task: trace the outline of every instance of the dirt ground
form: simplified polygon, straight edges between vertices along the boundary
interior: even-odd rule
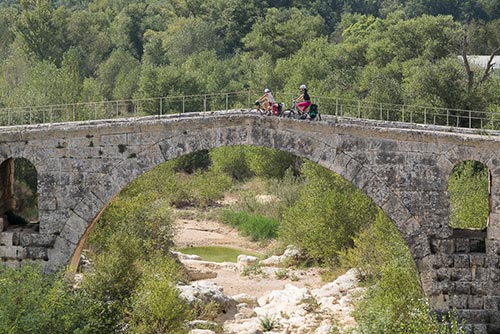
[[[286,284],[291,284],[301,287],[316,288],[322,285],[319,269],[315,268],[305,270],[276,268],[272,267],[261,267],[262,273],[258,273],[257,275],[245,276],[233,265],[212,265],[202,262],[190,261],[189,266],[197,266],[201,269],[209,269],[217,273],[217,277],[212,279],[206,279],[213,282],[224,288],[224,293],[231,296],[236,295],[241,293],[245,293],[258,298],[270,291],[283,289]],[[239,235],[237,230],[222,223],[212,220],[205,220],[185,219],[181,218],[176,220],[177,233],[174,239],[176,248],[181,248],[195,246],[225,246],[260,253],[264,255],[272,255],[272,250],[276,248],[274,244],[264,245],[253,242]],[[279,274],[285,271],[289,274],[287,279],[279,279],[275,273],[280,270]]]

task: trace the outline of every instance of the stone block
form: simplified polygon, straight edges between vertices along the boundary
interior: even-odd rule
[[[454,268],[470,268],[469,254],[456,254],[453,256],[454,262]]]
[[[0,258],[13,259],[22,259],[26,258],[27,252],[26,248],[25,247],[17,246],[0,246]]]
[[[484,309],[493,311],[497,311],[499,310],[500,302],[500,296],[488,296],[484,297]]]
[[[450,307],[455,308],[458,310],[463,310],[467,309],[467,304],[468,296],[466,295],[451,295],[450,297],[450,301],[449,303]]]
[[[488,282],[486,281],[480,281],[477,280],[470,282],[471,288],[471,293],[474,295],[487,295],[488,293]]]
[[[485,310],[473,310],[459,309],[461,310],[457,310],[457,315],[458,315],[460,319],[464,319],[467,323],[474,324],[485,324],[489,323],[490,317],[490,312]]]
[[[484,297],[482,296],[468,296],[467,305],[469,309],[483,309],[484,305]]]
[[[500,269],[490,269],[489,274],[489,275],[491,282],[496,283],[500,283]]]
[[[54,243],[56,236],[57,235],[51,234],[30,233],[26,232],[27,233],[20,233],[19,239],[20,239],[20,246],[42,247],[51,247]]]
[[[455,253],[469,253],[470,251],[470,246],[469,239],[463,238],[459,238],[455,239]]]
[[[452,268],[451,271],[451,280],[454,281],[471,281],[472,277],[472,275],[470,269],[462,268]]]
[[[442,253],[447,254],[451,254],[455,253],[455,243],[453,239],[443,239],[439,244],[439,252]]]
[[[490,254],[492,255],[488,255],[485,259],[485,266],[488,268],[498,268],[499,262],[499,257],[495,254]]]
[[[1,232],[0,235],[0,246],[13,246],[13,241],[14,233],[12,232]]]
[[[27,258],[36,260],[40,259],[44,260],[48,260],[48,249],[44,247],[27,247]]]
[[[470,282],[456,282],[453,286],[453,290],[454,294],[463,295],[469,295],[471,291],[471,286]]]
[[[479,267],[483,267],[485,266],[486,258],[486,254],[471,254],[469,255],[470,265],[473,266]]]
[[[440,268],[436,270],[437,277],[437,281],[439,282],[444,281],[449,281],[451,277],[451,273],[449,268]]]

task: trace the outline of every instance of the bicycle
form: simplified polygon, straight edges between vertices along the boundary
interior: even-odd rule
[[[308,111],[303,112],[297,107],[297,103],[293,100],[292,99],[292,104],[290,108],[283,110],[283,114],[289,114],[286,117],[298,119],[303,119],[316,120],[321,121],[321,115],[317,109],[317,105],[313,104],[312,104],[305,109]],[[313,111],[310,109],[314,108],[311,106],[315,106]]]

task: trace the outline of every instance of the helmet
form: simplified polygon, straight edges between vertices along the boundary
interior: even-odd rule
[[[305,84],[301,84],[303,85],[300,85],[299,89],[307,89],[306,85]]]
[[[264,91],[265,93],[269,93],[270,91],[267,87]]]

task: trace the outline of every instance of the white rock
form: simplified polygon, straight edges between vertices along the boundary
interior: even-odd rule
[[[216,334],[215,332],[211,330],[201,329],[194,329],[190,331],[189,334]]]
[[[262,264],[266,266],[276,266],[281,264],[283,260],[284,259],[280,256],[274,255],[266,259],[261,261]]]
[[[239,264],[243,264],[247,265],[255,263],[259,260],[258,259],[257,257],[248,255],[240,254],[237,258],[237,263]]]
[[[323,325],[319,327],[314,331],[314,334],[328,334],[332,333],[333,327],[332,325]]]
[[[252,307],[256,306],[258,304],[257,302],[257,298],[253,296],[247,295],[249,294],[242,293],[231,297],[239,304],[244,303]]]
[[[299,249],[292,245],[288,245],[286,249],[282,256],[285,258],[293,258],[298,257],[301,253],[301,251]]]
[[[221,312],[216,320],[219,321],[230,319],[238,312],[236,308],[237,302],[232,298],[223,294],[223,288],[213,282],[203,281],[197,281],[187,285],[177,285],[177,287],[181,292],[180,296],[190,303],[197,302],[201,302],[207,304],[212,301],[216,302],[220,307],[220,312]]]

